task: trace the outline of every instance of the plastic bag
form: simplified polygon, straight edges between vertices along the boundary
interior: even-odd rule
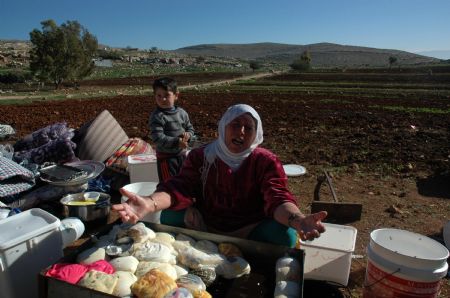
[[[4,145],[0,145],[0,156],[4,157],[8,159],[12,160],[14,153],[14,149],[12,145],[11,144],[8,144]]]

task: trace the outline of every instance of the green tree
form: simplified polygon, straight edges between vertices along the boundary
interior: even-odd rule
[[[250,61],[249,66],[252,70],[254,72],[256,70],[260,69],[262,67],[260,62],[253,60],[254,61]]]
[[[204,63],[206,60],[207,59],[203,56],[199,56],[197,57],[196,58],[196,63]]]
[[[41,82],[52,81],[57,90],[64,81],[75,82],[92,73],[94,66],[92,60],[95,56],[97,50],[98,44],[96,37],[91,34],[82,26],[76,21],[68,21],[59,26],[52,20],[41,21],[42,31],[35,29],[30,33],[30,40],[32,44],[32,48],[30,52],[30,70]]]
[[[389,59],[389,66],[391,69],[392,65],[393,65],[397,62],[397,58],[393,56],[390,56]]]
[[[116,60],[120,60],[122,57],[121,53],[117,51],[106,50],[104,49],[101,49],[97,50],[97,56],[100,58],[105,59]]]
[[[299,59],[293,61],[290,65],[291,68],[298,71],[307,71],[311,69],[311,56],[309,52],[310,51],[305,50],[301,55]]]

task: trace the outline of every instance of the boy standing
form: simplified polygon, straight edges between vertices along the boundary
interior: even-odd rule
[[[159,181],[164,181],[178,173],[186,156],[186,150],[188,143],[194,135],[194,129],[185,110],[175,105],[175,103],[178,98],[177,84],[175,80],[170,78],[160,78],[155,80],[152,86],[157,107],[152,113],[149,120],[150,137],[156,146],[157,165]]]

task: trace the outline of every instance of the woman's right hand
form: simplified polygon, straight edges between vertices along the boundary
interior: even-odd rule
[[[136,223],[148,213],[156,210],[151,210],[153,207],[153,202],[146,197],[143,197],[135,193],[126,190],[122,188],[120,190],[121,194],[127,197],[128,199],[126,202],[119,204],[112,205],[112,210],[117,211],[119,214],[123,222]]]

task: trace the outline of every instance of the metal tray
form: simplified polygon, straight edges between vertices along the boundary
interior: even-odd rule
[[[88,173],[82,169],[66,165],[58,165],[54,165],[48,166],[39,170],[42,179],[44,180],[56,182],[67,182],[82,179],[88,175]]]
[[[209,240],[216,243],[227,242],[232,243],[238,246],[244,254],[244,258],[250,263],[252,270],[250,274],[236,279],[228,280],[220,278],[211,286],[206,290],[215,298],[219,298],[246,297],[250,298],[265,297],[273,297],[275,282],[275,268],[276,260],[283,256],[290,256],[296,258],[300,263],[302,269],[304,264],[304,251],[302,250],[255,241],[216,234],[169,226],[160,224],[145,222],[147,226],[156,232],[182,233],[192,237],[198,240]],[[57,279],[45,276],[45,269],[39,274],[39,298],[54,298],[59,297],[76,298],[93,297],[97,298],[114,297],[114,296],[68,283]],[[81,246],[69,256],[64,258],[59,262],[74,262],[78,253],[91,247],[94,244],[89,240]],[[301,276],[299,297],[303,298],[303,270]],[[114,224],[109,224],[103,231],[98,233],[98,237],[108,232]]]
[[[86,161],[80,161],[67,163],[62,166],[69,166],[67,167],[75,168],[86,173],[86,175],[66,181],[62,180],[49,179],[48,177],[42,177],[41,175],[41,180],[50,184],[58,186],[71,186],[85,184],[88,180],[96,178],[105,169],[105,165],[101,162],[85,160]]]

